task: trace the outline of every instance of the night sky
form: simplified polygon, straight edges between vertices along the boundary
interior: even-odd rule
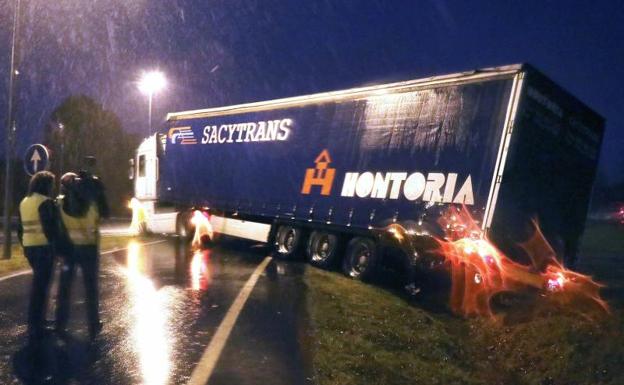
[[[22,0],[23,19],[18,122],[18,154],[30,143],[41,140],[41,129],[53,109],[71,94],[87,94],[121,117],[125,130],[140,133],[147,132],[147,98],[136,89],[136,81],[144,70],[161,69],[169,80],[169,87],[155,97],[154,122],[162,125],[166,112],[201,108],[305,94],[522,62],[531,63],[606,118],[607,130],[601,160],[601,169],[612,181],[624,179],[624,41],[624,5],[617,1],[406,1],[218,0],[195,1],[187,0]],[[0,154],[4,152],[4,127],[6,120],[10,36],[13,0],[0,0],[0,116],[2,127]]]

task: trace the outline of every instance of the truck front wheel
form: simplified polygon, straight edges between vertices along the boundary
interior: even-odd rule
[[[140,221],[142,222],[139,222],[136,230],[138,235],[144,236],[148,234],[147,223],[144,221]]]
[[[343,271],[346,276],[356,279],[363,280],[369,280],[373,275],[377,266],[378,256],[378,249],[375,241],[369,238],[359,237],[355,237],[349,242],[343,261]]]
[[[307,254],[310,264],[322,268],[327,269],[333,266],[339,253],[338,251],[339,247],[339,239],[337,235],[322,231],[315,231],[310,234],[307,249]]]
[[[281,259],[293,259],[301,247],[303,240],[303,233],[301,229],[296,227],[285,225],[283,225],[278,228],[275,240],[275,246],[276,256]]]
[[[184,213],[180,213],[177,217],[176,224],[176,233],[181,239],[186,240],[191,240],[193,236],[194,229],[190,223],[189,219],[189,215]]]

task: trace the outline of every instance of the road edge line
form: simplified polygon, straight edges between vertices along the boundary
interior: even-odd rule
[[[264,271],[273,257],[267,256],[256,268],[245,284],[228,310],[197,364],[194,369],[187,385],[205,385],[208,381],[214,370],[222,351],[237,320],[244,306],[255,286],[260,276]]]
[[[16,277],[32,273],[32,270],[28,269],[29,270],[22,270],[12,273],[8,274],[4,276],[0,277],[0,282]]]
[[[24,269],[26,270],[21,270],[4,276],[0,276],[0,282],[16,277],[32,273],[32,269]],[[101,252],[100,255],[104,255],[109,254],[120,251],[127,250],[128,248],[127,246],[122,248],[115,248]],[[141,246],[147,246],[159,243],[165,242],[167,240],[159,240],[146,243],[140,243]]]

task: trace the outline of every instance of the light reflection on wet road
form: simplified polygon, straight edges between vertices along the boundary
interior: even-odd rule
[[[25,315],[31,274],[0,282],[0,384],[32,383],[32,373],[52,373],[57,384],[139,384],[150,385],[185,384],[232,302],[255,268],[267,254],[267,249],[244,243],[232,242],[203,252],[192,253],[177,240],[169,239],[162,243],[145,246],[131,242],[127,249],[103,257],[100,278],[101,310],[105,328],[94,348],[86,343],[85,312],[81,280],[77,278],[72,297],[72,310],[69,328],[74,337],[63,345],[53,334],[45,340],[43,361],[38,371],[33,370],[31,353],[25,349]],[[309,371],[304,361],[299,339],[307,330],[304,310],[304,286],[301,280],[304,264],[272,262],[258,282],[235,327],[211,378],[210,384],[289,384],[306,383]],[[55,307],[53,298],[49,307]]]
[[[152,281],[146,274],[146,266],[149,259],[138,244],[133,242],[128,246],[126,273],[128,286],[130,315],[132,322],[131,333],[135,352],[139,358],[142,378],[145,385],[163,385],[167,383],[170,372],[170,354],[169,347],[172,343],[167,326],[170,320],[170,299],[165,293],[157,290]]]

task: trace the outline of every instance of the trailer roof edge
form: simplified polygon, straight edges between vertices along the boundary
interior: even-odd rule
[[[276,106],[308,104],[348,98],[359,95],[364,96],[389,89],[397,89],[424,86],[432,84],[441,84],[449,82],[461,82],[514,74],[525,69],[525,64],[515,64],[511,65],[500,66],[424,78],[369,86],[357,87],[343,90],[324,92],[300,96],[289,97],[270,100],[203,109],[167,113],[167,121],[214,116],[237,112],[245,112],[239,110],[256,110]]]

